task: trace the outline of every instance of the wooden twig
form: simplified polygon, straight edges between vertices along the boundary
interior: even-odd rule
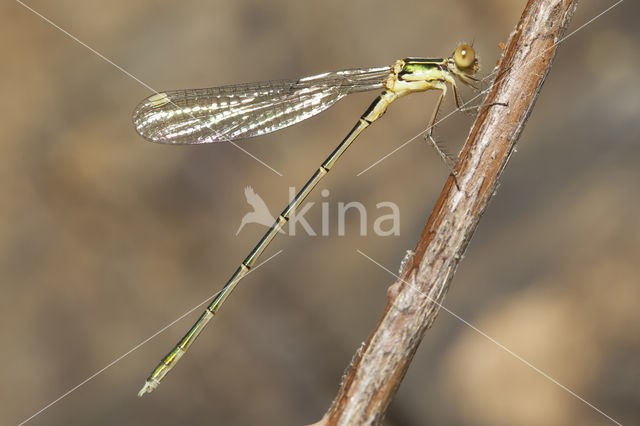
[[[449,284],[479,221],[496,189],[499,178],[520,135],[551,65],[560,39],[564,33],[577,4],[577,0],[529,0],[505,50],[493,84],[468,137],[455,168],[460,191],[455,187],[453,177],[449,178],[421,235],[413,258],[405,268],[400,279],[390,287],[388,303],[375,329],[361,349],[356,354],[337,396],[320,424],[379,424],[391,400],[395,394],[426,331],[434,321]]]

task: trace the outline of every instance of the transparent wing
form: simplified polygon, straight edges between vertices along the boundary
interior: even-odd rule
[[[195,144],[242,139],[266,134],[294,124],[320,113],[348,94],[357,92],[381,89],[385,79],[390,71],[390,67],[345,70],[317,75],[296,80],[267,81],[211,88],[170,91],[156,94],[142,101],[133,112],[133,121],[138,133],[146,139],[153,142],[173,144]]]

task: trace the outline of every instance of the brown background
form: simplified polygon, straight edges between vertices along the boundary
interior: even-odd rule
[[[243,215],[249,211],[242,189],[250,184],[276,215],[287,200],[289,186],[300,186],[352,125],[375,94],[354,95],[320,116],[275,134],[239,143],[284,175],[280,177],[228,143],[187,148],[146,143],[132,129],[130,112],[150,91],[15,2],[6,3],[0,15],[2,141],[0,145],[0,340],[3,346],[0,368],[0,424],[17,424],[215,292],[266,229],[253,223],[234,236]],[[640,309],[640,229],[638,115],[640,108],[637,2],[627,1],[564,42],[497,194],[486,213],[448,294],[446,306],[625,425],[640,422]],[[380,122],[366,132],[309,200],[316,203],[307,218],[316,231],[321,230],[321,202],[329,203],[331,236],[308,237],[303,230],[277,239],[264,257],[285,250],[243,281],[215,321],[157,391],[139,400],[135,395],[152,367],[189,327],[200,309],[31,420],[32,425],[69,424],[299,424],[318,420],[334,397],[343,369],[375,323],[393,277],[357,253],[358,249],[395,271],[406,249],[412,249],[448,173],[433,151],[418,139],[363,175],[355,175],[422,130],[437,96],[432,92],[397,102]],[[161,90],[304,76],[349,67],[385,65],[400,57],[448,55],[459,41],[475,40],[485,76],[499,58],[498,41],[506,42],[525,1],[271,1],[100,2],[30,1],[34,8],[154,88]],[[464,424],[607,424],[607,419],[443,311],[420,349],[388,413],[387,425]],[[381,213],[374,205],[387,200],[397,204],[401,212],[400,237],[373,236],[372,223]],[[346,236],[337,236],[337,203],[357,200],[367,206],[369,237],[358,236],[358,216],[349,215]],[[457,153],[472,120],[459,112],[436,129],[439,139]],[[612,2],[583,0],[569,31],[591,19]]]

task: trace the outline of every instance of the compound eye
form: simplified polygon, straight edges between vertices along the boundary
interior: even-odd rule
[[[453,55],[454,60],[458,68],[467,68],[473,65],[476,58],[475,50],[470,46],[466,44],[462,44],[457,47]]]

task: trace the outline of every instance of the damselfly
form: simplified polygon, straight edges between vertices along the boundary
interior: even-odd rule
[[[155,368],[140,391],[139,396],[154,390],[191,345],[243,277],[248,273],[267,246],[309,194],[363,130],[383,115],[389,105],[397,99],[411,93],[435,89],[441,91],[425,134],[446,161],[445,156],[432,138],[433,126],[449,84],[452,88],[456,106],[461,107],[455,78],[472,87],[476,80],[473,76],[479,68],[474,48],[461,43],[449,58],[406,58],[386,67],[354,69],[326,73],[294,80],[269,81],[211,88],[173,91],[154,94],[139,104],[133,113],[133,121],[139,134],[149,141],[170,144],[197,144],[242,139],[270,133],[316,115],[350,93],[384,89],[365,111],[353,128],[311,177],[237,269],[189,331]]]

